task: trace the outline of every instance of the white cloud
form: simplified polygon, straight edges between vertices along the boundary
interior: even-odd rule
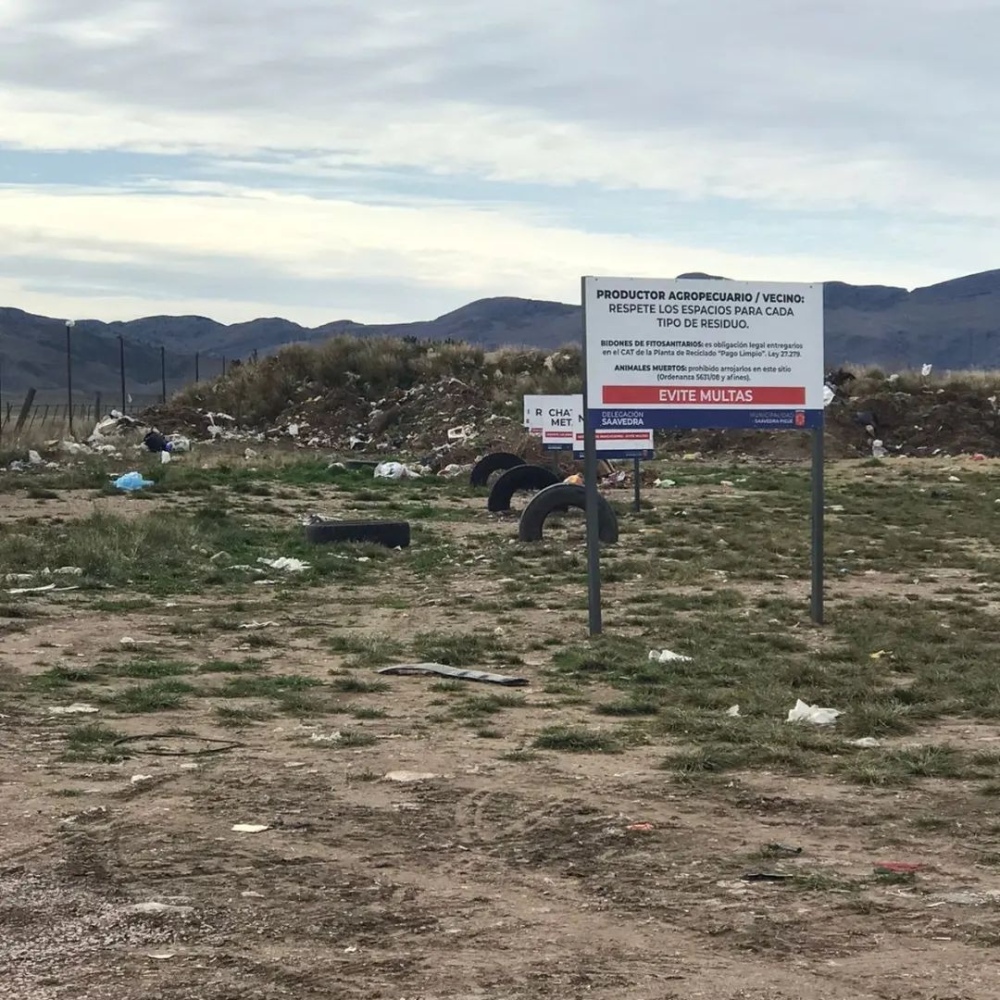
[[[512,293],[566,301],[578,300],[580,275],[587,273],[669,276],[692,268],[747,279],[814,281],[834,276],[863,283],[869,271],[854,260],[744,255],[626,235],[603,235],[543,224],[513,214],[463,208],[376,206],[246,189],[213,189],[215,193],[111,194],[85,190],[59,193],[43,189],[0,189],[0,272],[4,255],[57,263],[59,259],[159,265],[175,273],[213,256],[224,260],[230,272],[239,273],[240,261],[291,278],[337,283],[347,280],[411,283],[437,290],[446,309],[474,298]],[[217,300],[211,314],[230,320],[249,319],[261,307],[249,288],[247,303]],[[397,302],[383,302],[355,319],[377,321],[424,318],[406,314]],[[121,311],[133,302],[102,302],[108,318],[127,318]],[[84,303],[55,293],[65,301],[60,310],[81,313]],[[323,319],[343,315],[333,295]],[[289,318],[315,322],[315,308],[307,316],[292,309]],[[937,269],[915,275],[930,280],[947,276]]]
[[[126,150],[201,155],[250,169],[277,153],[284,170],[322,182],[384,168],[421,171],[484,185],[531,183],[549,190],[549,209],[406,204],[407,194],[386,197],[384,177],[357,186],[351,202],[234,187],[106,194],[21,188],[0,191],[0,252],[41,262],[52,256],[106,264],[177,268],[183,259],[246,260],[303,281],[398,280],[400,301],[371,300],[369,319],[406,315],[406,288],[423,288],[453,305],[479,294],[515,294],[574,299],[582,271],[662,274],[698,269],[744,277],[920,284],[991,266],[999,244],[989,228],[1000,218],[999,133],[988,124],[1000,116],[1000,68],[991,51],[1000,29],[1000,7],[992,0],[840,0],[814,5],[777,0],[506,0],[338,0],[2,0],[0,9],[0,144],[27,151]],[[589,234],[557,211],[568,187],[581,183],[704,204],[718,238],[735,203],[775,215],[786,231],[800,212],[807,245],[823,248],[822,217],[875,212],[903,249],[892,257],[860,240],[856,253],[796,255],[764,226],[754,253],[637,236],[643,208],[621,217],[616,234]],[[230,316],[265,306],[248,286],[244,303],[219,301]],[[120,295],[97,304],[116,314],[134,303]],[[943,238],[930,248],[923,234],[932,230]],[[36,293],[21,284],[21,303]]]

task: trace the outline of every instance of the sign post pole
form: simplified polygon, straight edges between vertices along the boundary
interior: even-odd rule
[[[639,457],[634,457],[634,511],[638,514],[641,510],[641,463]]]
[[[825,509],[824,492],[824,423],[821,418],[820,426],[812,430],[811,507],[811,618],[814,624],[822,625],[824,621],[824,513]]]
[[[598,511],[599,495],[597,479],[597,462],[596,429],[590,415],[590,402],[588,389],[587,310],[586,278],[581,280],[581,293],[583,332],[581,361],[583,369],[583,393],[584,455],[585,467],[584,476],[587,554],[588,610],[589,634],[593,637],[602,633],[599,520]]]

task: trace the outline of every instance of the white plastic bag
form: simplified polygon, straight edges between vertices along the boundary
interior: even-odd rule
[[[691,662],[692,658],[688,656],[665,649],[663,650],[651,650],[649,654],[649,660],[660,663],[673,662]]]
[[[794,708],[789,711],[787,722],[807,722],[818,725],[826,725],[833,724],[842,711],[831,708],[822,708],[818,706],[812,706],[798,699]]]

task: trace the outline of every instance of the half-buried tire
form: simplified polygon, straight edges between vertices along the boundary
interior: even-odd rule
[[[512,453],[498,452],[487,455],[475,464],[470,474],[470,486],[475,487],[484,487],[488,485],[490,477],[496,473],[527,464],[523,458]]]
[[[586,510],[586,492],[583,486],[561,482],[543,489],[533,497],[522,513],[519,529],[519,539],[524,542],[542,542],[544,522],[551,513],[571,508]],[[598,510],[599,538],[602,543],[613,544],[618,541],[619,534],[617,517],[614,510],[604,497],[599,497]]]
[[[509,469],[500,476],[492,486],[488,501],[488,511],[495,513],[509,511],[512,497],[517,492],[542,490],[560,482],[560,477],[546,467],[525,464]]]
[[[408,522],[374,521],[320,521],[305,525],[305,535],[308,542],[318,544],[364,543],[379,545],[389,548],[408,548],[411,540],[411,530]]]

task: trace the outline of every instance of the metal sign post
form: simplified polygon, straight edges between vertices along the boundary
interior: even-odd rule
[[[592,417],[587,360],[587,278],[581,280],[583,324],[582,360],[584,369],[583,394],[585,515],[586,521],[589,632],[591,636],[599,635],[602,631],[600,556],[597,468],[596,428]]]
[[[821,417],[820,426],[812,430],[811,496],[811,620],[818,625],[822,625],[824,621],[824,592],[825,570],[824,529],[825,501],[824,492],[824,422]]]

